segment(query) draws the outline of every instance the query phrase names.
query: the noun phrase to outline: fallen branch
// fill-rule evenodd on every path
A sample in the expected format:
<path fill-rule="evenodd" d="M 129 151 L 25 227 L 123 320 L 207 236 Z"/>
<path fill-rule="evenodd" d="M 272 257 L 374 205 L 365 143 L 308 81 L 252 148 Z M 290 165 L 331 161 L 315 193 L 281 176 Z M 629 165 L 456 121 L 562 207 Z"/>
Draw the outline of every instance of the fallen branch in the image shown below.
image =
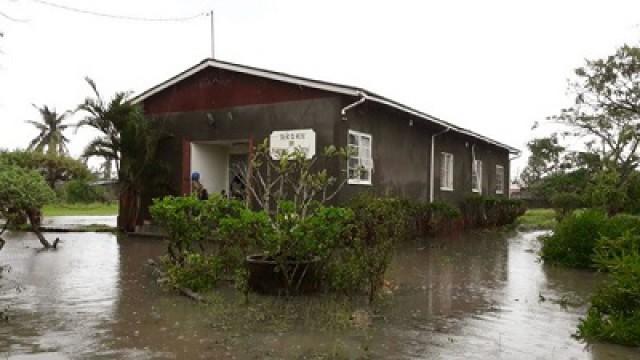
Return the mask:
<path fill-rule="evenodd" d="M 196 292 L 188 288 L 179 287 L 174 288 L 182 295 L 193 300 L 197 302 L 206 303 L 207 301 L 206 299 Z M 166 274 L 160 267 L 153 259 L 148 259 L 147 264 L 148 266 L 152 267 L 160 279 L 166 278 Z"/>
<path fill-rule="evenodd" d="M 190 289 L 181 287 L 176 289 L 183 295 L 197 302 L 207 303 L 206 302 L 206 301 L 202 296 Z"/>

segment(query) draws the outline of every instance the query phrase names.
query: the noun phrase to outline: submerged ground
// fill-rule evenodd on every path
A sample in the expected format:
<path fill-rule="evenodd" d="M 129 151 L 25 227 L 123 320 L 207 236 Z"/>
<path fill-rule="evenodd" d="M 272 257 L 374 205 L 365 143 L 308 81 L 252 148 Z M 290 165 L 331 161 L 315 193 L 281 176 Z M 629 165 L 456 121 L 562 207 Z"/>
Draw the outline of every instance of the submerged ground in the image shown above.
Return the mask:
<path fill-rule="evenodd" d="M 228 287 L 209 296 L 213 304 L 199 305 L 183 297 L 161 291 L 146 260 L 164 254 L 164 244 L 159 240 L 127 238 L 105 233 L 57 234 L 64 241 L 58 251 L 40 252 L 37 241 L 31 234 L 9 233 L 6 247 L 0 253 L 0 264 L 12 267 L 0 282 L 0 311 L 8 315 L 8 320 L 0 320 L 0 358 L 33 359 L 113 359 L 226 359 L 300 358 L 485 359 L 640 359 L 639 349 L 597 344 L 589 347 L 571 338 L 578 320 L 586 310 L 587 300 L 601 278 L 595 273 L 543 266 L 537 259 L 537 233 L 489 233 L 483 232 L 452 238 L 440 238 L 406 244 L 399 249 L 389 273 L 385 300 L 371 310 L 357 300 L 330 297 L 296 298 L 288 301 L 251 295 L 248 305 L 243 305 L 241 296 Z"/>

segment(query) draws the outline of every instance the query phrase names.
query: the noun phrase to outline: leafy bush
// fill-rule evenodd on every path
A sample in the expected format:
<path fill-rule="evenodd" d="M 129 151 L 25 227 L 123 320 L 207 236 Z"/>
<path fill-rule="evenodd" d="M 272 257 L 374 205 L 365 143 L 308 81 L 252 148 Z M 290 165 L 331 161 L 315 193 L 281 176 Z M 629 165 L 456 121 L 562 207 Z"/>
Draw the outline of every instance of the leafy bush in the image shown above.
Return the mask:
<path fill-rule="evenodd" d="M 183 264 L 169 263 L 167 267 L 167 273 L 169 284 L 176 288 L 187 288 L 196 291 L 208 290 L 214 287 L 219 280 L 222 272 L 223 265 L 220 257 L 204 255 L 199 253 L 190 253 L 185 256 Z"/>
<path fill-rule="evenodd" d="M 590 205 L 593 207 L 598 207 L 603 209 L 610 214 L 615 214 L 623 210 L 625 206 L 625 204 L 629 202 L 628 195 L 626 191 L 626 184 L 620 185 L 620 176 L 616 170 L 612 169 L 610 170 L 606 170 L 595 174 L 585 189 L 585 193 L 589 195 Z"/>
<path fill-rule="evenodd" d="M 47 153 L 43 153 L 19 150 L 12 151 L 0 150 L 0 165 L 11 165 L 30 170 L 36 171 L 45 178 L 48 185 L 53 189 L 56 181 L 66 181 L 76 179 L 89 179 L 92 175 L 85 163 L 67 156 Z"/>
<path fill-rule="evenodd" d="M 586 317 L 578 326 L 577 336 L 590 341 L 605 341 L 625 345 L 640 346 L 640 258 L 637 248 L 632 253 L 623 255 L 621 251 L 616 257 L 609 257 L 606 265 L 611 274 L 610 280 L 598 290 L 591 300 L 591 306 Z M 637 237 L 632 241 L 637 245 Z"/>
<path fill-rule="evenodd" d="M 484 197 L 477 195 L 473 195 L 464 199 L 461 205 L 461 210 L 463 215 L 465 226 L 471 228 L 480 227 L 484 225 L 486 220 L 484 205 Z"/>
<path fill-rule="evenodd" d="M 621 214 L 608 218 L 602 210 L 592 209 L 570 214 L 557 225 L 553 234 L 543 237 L 543 244 L 541 252 L 542 258 L 546 261 L 572 267 L 587 268 L 597 265 L 596 257 L 603 262 L 609 251 L 616 251 L 624 246 L 630 246 L 635 234 L 640 235 L 640 217 L 626 214 Z"/>
<path fill-rule="evenodd" d="M 410 209 L 409 215 L 416 224 L 416 231 L 419 236 L 439 234 L 453 231 L 452 230 L 462 218 L 461 213 L 459 209 L 443 202 L 425 203 L 412 203 L 407 200 L 407 208 Z"/>
<path fill-rule="evenodd" d="M 473 195 L 466 198 L 461 205 L 462 213 L 465 225 L 470 228 L 503 226 L 511 224 L 515 222 L 517 218 L 525 213 L 526 208 L 523 202 L 519 200 L 515 200 L 500 198 L 488 198 L 477 195 Z"/>
<path fill-rule="evenodd" d="M 100 189 L 90 185 L 85 179 L 76 179 L 75 180 L 71 180 L 66 183 L 63 190 L 64 200 L 68 203 L 84 203 L 103 202 L 105 199 L 104 192 Z"/>
<path fill-rule="evenodd" d="M 156 199 L 150 208 L 150 212 L 154 220 L 166 230 L 169 236 L 168 252 L 172 262 L 183 263 L 185 254 L 204 250 L 205 246 L 209 245 L 209 250 L 224 257 L 229 265 L 239 262 L 240 254 L 252 245 L 248 242 L 256 238 L 252 233 L 264 233 L 263 228 L 268 225 L 264 216 L 261 217 L 245 208 L 243 202 L 232 200 L 213 195 L 208 201 L 201 201 L 194 197 L 177 197 L 169 196 L 161 199 Z"/>
<path fill-rule="evenodd" d="M 622 262 L 624 257 L 631 256 L 640 256 L 640 233 L 626 230 L 622 235 L 615 237 L 602 236 L 597 242 L 594 251 L 593 262 L 597 265 L 600 270 L 605 271 L 615 270 L 618 264 Z"/>
<path fill-rule="evenodd" d="M 601 232 L 607 221 L 607 217 L 602 211 L 596 210 L 585 210 L 587 211 L 577 212 L 568 216 L 557 225 L 553 234 L 542 238 L 542 242 L 541 257 L 547 262 L 561 264 L 572 267 L 587 268 L 592 266 L 592 258 L 596 242 L 599 238 Z"/>
<path fill-rule="evenodd" d="M 337 286 L 357 283 L 355 277 L 349 277 L 346 271 L 353 271 L 354 275 L 361 277 L 359 284 L 363 285 L 368 291 L 370 302 L 374 299 L 383 284 L 384 275 L 391 261 L 395 244 L 407 237 L 408 213 L 400 200 L 392 198 L 380 198 L 364 194 L 354 199 L 350 205 L 354 215 L 354 222 L 353 235 L 350 245 L 342 255 L 342 261 L 351 261 L 342 263 L 347 269 L 338 270 L 334 273 L 336 277 L 332 282 Z"/>
<path fill-rule="evenodd" d="M 56 243 L 50 244 L 39 231 L 41 207 L 55 198 L 55 194 L 51 188 L 47 185 L 43 177 L 37 172 L 32 170 L 28 170 L 12 165 L 0 166 L 0 216 L 10 222 L 14 219 L 18 218 L 23 219 L 28 219 L 31 225 L 31 229 L 37 236 L 42 245 L 46 248 L 55 247 Z"/>
<path fill-rule="evenodd" d="M 576 193 L 565 192 L 556 194 L 551 197 L 551 206 L 555 209 L 557 217 L 559 221 L 561 220 L 575 210 L 584 207 L 584 201 L 582 197 Z"/>
<path fill-rule="evenodd" d="M 628 232 L 640 234 L 640 217 L 627 214 L 619 214 L 612 217 L 610 217 L 604 225 L 600 232 L 601 235 L 610 238 L 617 238 Z"/>

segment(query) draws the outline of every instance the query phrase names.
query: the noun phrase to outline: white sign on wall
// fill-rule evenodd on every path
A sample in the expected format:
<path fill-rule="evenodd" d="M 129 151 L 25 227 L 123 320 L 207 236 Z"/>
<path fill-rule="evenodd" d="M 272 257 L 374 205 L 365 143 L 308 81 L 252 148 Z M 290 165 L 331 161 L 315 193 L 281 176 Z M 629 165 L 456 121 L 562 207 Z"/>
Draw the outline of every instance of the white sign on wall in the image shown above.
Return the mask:
<path fill-rule="evenodd" d="M 312 159 L 316 152 L 316 135 L 314 130 L 310 129 L 301 129 L 297 130 L 274 131 L 270 134 L 270 154 L 273 160 L 277 160 L 281 158 L 282 154 L 289 154 L 296 150 L 302 151 L 307 159 Z"/>

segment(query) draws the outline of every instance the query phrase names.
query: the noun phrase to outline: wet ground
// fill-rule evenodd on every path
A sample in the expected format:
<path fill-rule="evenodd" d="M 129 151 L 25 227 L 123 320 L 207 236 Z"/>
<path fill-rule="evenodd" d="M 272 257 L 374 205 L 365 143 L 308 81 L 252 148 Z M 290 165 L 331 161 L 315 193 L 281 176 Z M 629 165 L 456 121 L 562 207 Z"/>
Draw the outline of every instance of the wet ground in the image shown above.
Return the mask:
<path fill-rule="evenodd" d="M 202 359 L 327 358 L 458 359 L 640 359 L 640 349 L 598 344 L 587 347 L 571 337 L 579 318 L 585 313 L 588 297 L 603 278 L 593 273 L 544 266 L 537 261 L 537 233 L 477 233 L 451 239 L 442 238 L 408 244 L 400 248 L 388 276 L 389 293 L 372 314 L 358 301 L 328 298 L 298 298 L 288 301 L 251 295 L 248 306 L 241 303 L 242 297 L 230 288 L 213 294 L 213 305 L 199 305 L 183 297 L 159 289 L 146 260 L 164 254 L 164 244 L 159 240 L 118 237 L 112 234 L 52 234 L 64 240 L 57 251 L 39 251 L 37 240 L 30 234 L 9 233 L 7 245 L 0 253 L 0 264 L 12 267 L 0 282 L 0 310 L 9 320 L 0 320 L 0 359 Z"/>

